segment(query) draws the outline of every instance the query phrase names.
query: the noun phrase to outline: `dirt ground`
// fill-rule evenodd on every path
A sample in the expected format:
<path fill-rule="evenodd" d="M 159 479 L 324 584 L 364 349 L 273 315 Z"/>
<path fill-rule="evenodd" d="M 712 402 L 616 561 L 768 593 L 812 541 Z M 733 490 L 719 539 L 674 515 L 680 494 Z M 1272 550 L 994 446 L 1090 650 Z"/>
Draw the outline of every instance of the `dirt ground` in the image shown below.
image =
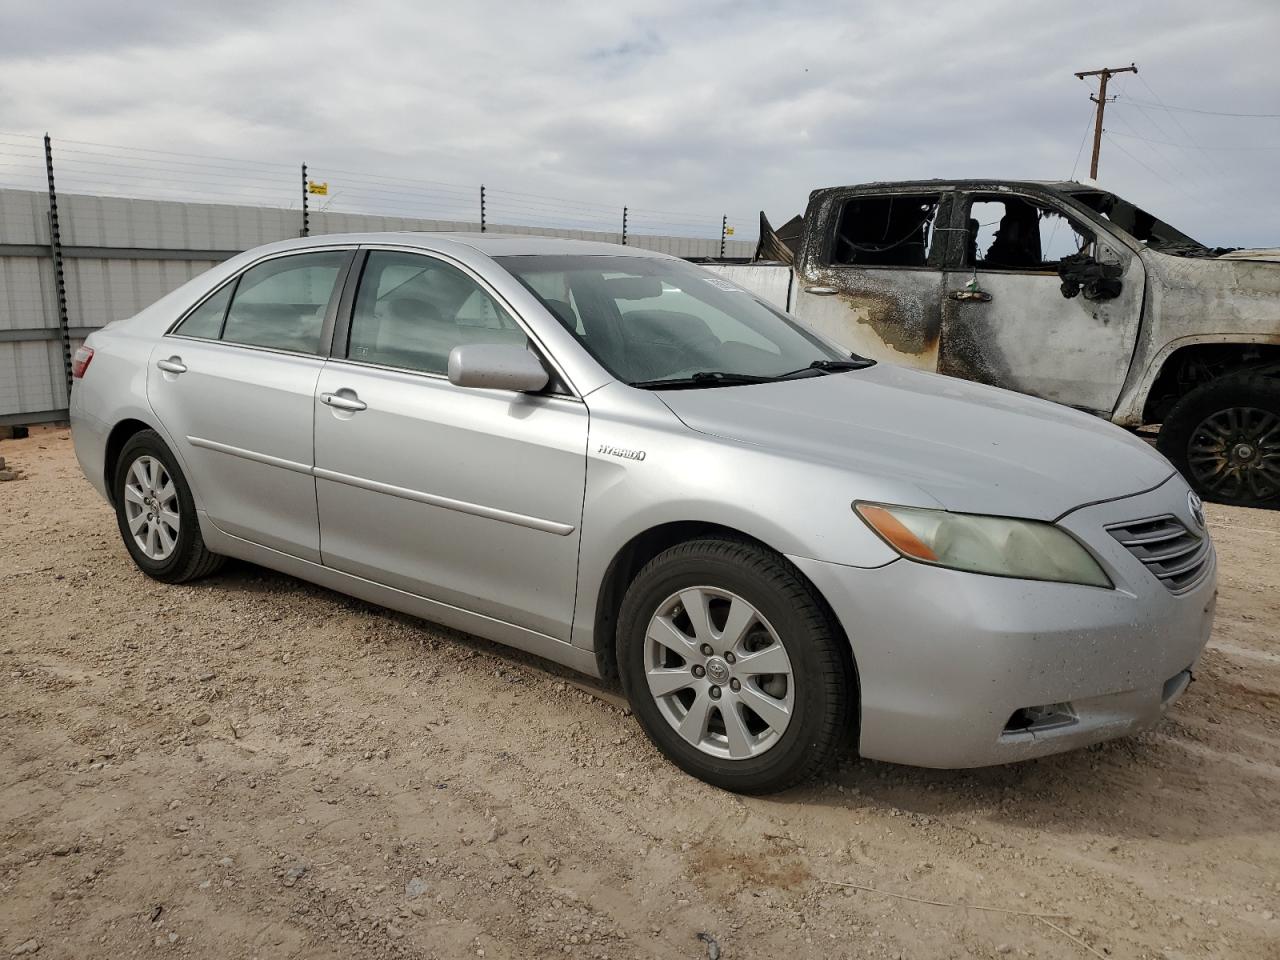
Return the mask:
<path fill-rule="evenodd" d="M 585 693 L 564 670 L 244 564 L 191 586 L 167 587 L 144 578 L 128 560 L 109 510 L 82 478 L 64 429 L 0 444 L 0 453 L 28 476 L 0 484 L 0 953 L 44 957 L 525 957 L 1278 958 L 1280 945 L 1280 513 L 1208 508 L 1221 559 L 1217 628 L 1189 693 L 1156 730 L 1137 738 L 1023 765 L 961 773 L 926 771 L 847 759 L 826 779 L 772 798 L 739 798 L 697 783 L 662 761 L 618 702 Z"/>

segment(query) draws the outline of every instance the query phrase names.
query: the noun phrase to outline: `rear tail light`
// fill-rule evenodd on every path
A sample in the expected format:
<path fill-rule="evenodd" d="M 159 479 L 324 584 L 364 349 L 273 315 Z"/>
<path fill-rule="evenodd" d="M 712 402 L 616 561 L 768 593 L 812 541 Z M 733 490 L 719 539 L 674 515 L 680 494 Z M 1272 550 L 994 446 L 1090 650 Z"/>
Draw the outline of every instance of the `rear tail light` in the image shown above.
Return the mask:
<path fill-rule="evenodd" d="M 79 379 L 83 377 L 89 366 L 94 356 L 94 352 L 93 348 L 81 345 L 76 351 L 73 357 L 72 368 L 72 375 L 74 379 Z"/>

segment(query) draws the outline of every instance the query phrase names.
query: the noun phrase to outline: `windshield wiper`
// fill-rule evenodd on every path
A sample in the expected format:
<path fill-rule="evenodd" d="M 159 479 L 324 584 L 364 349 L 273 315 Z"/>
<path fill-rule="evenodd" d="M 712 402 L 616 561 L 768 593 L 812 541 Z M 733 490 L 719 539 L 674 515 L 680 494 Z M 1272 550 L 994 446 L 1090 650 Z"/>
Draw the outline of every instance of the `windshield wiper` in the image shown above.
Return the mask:
<path fill-rule="evenodd" d="M 874 360 L 856 356 L 845 359 L 816 359 L 806 367 L 776 375 L 761 375 L 715 371 L 698 371 L 686 377 L 635 381 L 628 385 L 642 389 L 685 389 L 765 383 L 797 378 L 813 372 L 835 372 L 864 369 L 875 364 Z"/>
<path fill-rule="evenodd" d="M 812 371 L 835 372 L 864 369 L 874 365 L 877 361 L 867 358 L 854 356 L 847 359 L 819 359 L 802 368 L 778 375 L 772 379 L 782 380 L 800 377 Z"/>
<path fill-rule="evenodd" d="M 778 377 L 716 371 L 698 371 L 686 377 L 645 380 L 630 382 L 630 386 L 642 389 L 687 389 L 764 383 L 775 381 Z"/>

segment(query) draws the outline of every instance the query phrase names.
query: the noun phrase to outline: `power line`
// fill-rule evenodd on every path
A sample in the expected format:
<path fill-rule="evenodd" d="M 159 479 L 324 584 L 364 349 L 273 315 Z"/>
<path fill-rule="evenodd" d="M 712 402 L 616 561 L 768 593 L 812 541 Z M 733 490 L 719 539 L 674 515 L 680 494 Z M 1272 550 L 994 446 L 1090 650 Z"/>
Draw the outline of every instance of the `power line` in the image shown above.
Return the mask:
<path fill-rule="evenodd" d="M 1074 180 L 1079 161 L 1082 154 L 1084 145 L 1087 140 L 1090 126 L 1092 125 L 1094 111 L 1090 110 L 1073 164 L 1068 180 Z"/>
<path fill-rule="evenodd" d="M 1158 179 L 1167 184 L 1189 199 L 1193 199 L 1187 191 L 1171 180 L 1161 174 L 1128 150 L 1120 143 L 1111 138 L 1110 134 L 1105 134 L 1108 140 L 1119 150 Z"/>
<path fill-rule="evenodd" d="M 1239 145 L 1208 147 L 1202 146 L 1197 148 L 1202 150 L 1231 152 L 1238 151 L 1263 151 L 1280 150 L 1280 144 L 1274 145 Z M 1143 137 L 1135 134 L 1126 134 L 1109 129 L 1105 131 L 1113 136 L 1119 136 L 1155 144 L 1179 147 L 1184 146 L 1176 141 L 1166 140 L 1161 140 Z"/>
<path fill-rule="evenodd" d="M 1150 102 L 1136 100 L 1132 98 L 1126 98 L 1126 102 L 1140 105 L 1165 109 L 1164 110 L 1213 116 L 1248 119 L 1280 119 L 1280 114 L 1244 113 L 1213 111 L 1181 106 L 1168 105 L 1161 102 Z"/>

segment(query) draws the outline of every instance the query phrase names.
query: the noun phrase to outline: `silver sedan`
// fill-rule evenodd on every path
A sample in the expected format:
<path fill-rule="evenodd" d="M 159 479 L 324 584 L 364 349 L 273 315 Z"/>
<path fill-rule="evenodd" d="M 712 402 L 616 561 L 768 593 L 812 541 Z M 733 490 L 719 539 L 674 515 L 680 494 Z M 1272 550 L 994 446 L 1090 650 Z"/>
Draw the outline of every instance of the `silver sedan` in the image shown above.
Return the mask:
<path fill-rule="evenodd" d="M 93 334 L 76 356 L 71 407 L 76 450 L 86 475 L 115 508 L 124 544 L 139 569 L 170 584 L 209 574 L 231 556 L 529 651 L 589 674 L 619 678 L 639 722 L 661 752 L 692 775 L 734 791 L 777 791 L 820 770 L 847 741 L 864 757 L 943 768 L 998 764 L 1077 747 L 1150 727 L 1184 690 L 1212 626 L 1216 561 L 1198 501 L 1167 461 L 1135 437 L 1080 412 L 995 389 L 860 359 L 725 279 L 671 257 L 605 244 L 497 235 L 385 234 L 324 237 L 273 244 L 234 257 L 137 314 Z"/>

